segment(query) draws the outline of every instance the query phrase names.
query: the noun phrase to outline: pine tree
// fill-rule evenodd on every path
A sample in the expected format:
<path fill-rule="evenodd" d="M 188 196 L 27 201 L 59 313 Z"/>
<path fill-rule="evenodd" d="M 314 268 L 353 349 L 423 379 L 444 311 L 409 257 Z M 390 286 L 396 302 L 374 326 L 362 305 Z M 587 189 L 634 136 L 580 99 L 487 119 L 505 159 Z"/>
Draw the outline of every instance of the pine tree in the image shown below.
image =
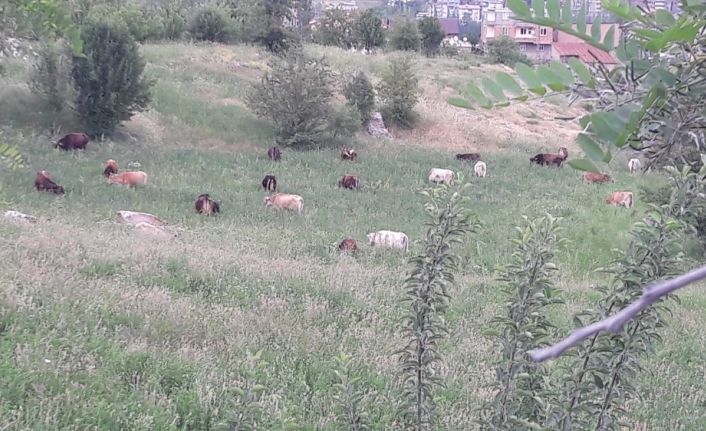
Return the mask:
<path fill-rule="evenodd" d="M 142 75 L 146 64 L 139 53 L 137 44 L 124 24 L 119 22 L 89 22 L 84 25 L 81 36 L 84 44 L 84 56 L 74 56 L 72 76 L 78 90 L 76 109 L 86 131 L 92 135 L 111 134 L 122 121 L 129 120 L 136 111 L 144 110 L 150 102 L 149 83 Z"/>

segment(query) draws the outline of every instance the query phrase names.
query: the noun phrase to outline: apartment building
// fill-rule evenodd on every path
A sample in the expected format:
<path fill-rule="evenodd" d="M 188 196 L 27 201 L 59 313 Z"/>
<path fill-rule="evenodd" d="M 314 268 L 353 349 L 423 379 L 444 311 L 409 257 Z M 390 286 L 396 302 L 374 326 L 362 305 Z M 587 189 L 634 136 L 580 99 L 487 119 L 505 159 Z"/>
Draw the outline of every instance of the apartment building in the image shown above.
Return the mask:
<path fill-rule="evenodd" d="M 509 9 L 503 6 L 489 5 L 482 11 L 481 22 L 481 42 L 484 46 L 491 41 L 503 36 L 509 37 L 517 43 L 520 50 L 535 61 L 549 61 L 551 58 L 551 47 L 554 36 L 554 32 L 552 28 L 535 25 L 511 19 L 512 13 Z"/>

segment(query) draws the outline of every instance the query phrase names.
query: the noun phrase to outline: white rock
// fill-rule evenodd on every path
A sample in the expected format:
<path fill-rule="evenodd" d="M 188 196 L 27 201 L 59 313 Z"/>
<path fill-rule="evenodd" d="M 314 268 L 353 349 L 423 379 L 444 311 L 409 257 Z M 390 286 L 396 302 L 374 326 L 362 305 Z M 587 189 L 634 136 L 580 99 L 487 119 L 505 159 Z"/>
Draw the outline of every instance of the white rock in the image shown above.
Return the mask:
<path fill-rule="evenodd" d="M 4 215 L 4 218 L 8 220 L 24 224 L 34 223 L 38 222 L 36 217 L 12 210 L 7 210 Z"/>
<path fill-rule="evenodd" d="M 157 217 L 151 214 L 147 213 L 130 211 L 125 210 L 117 211 L 117 218 L 118 222 L 135 226 L 141 223 L 146 223 L 155 226 L 164 226 L 168 224 Z"/>

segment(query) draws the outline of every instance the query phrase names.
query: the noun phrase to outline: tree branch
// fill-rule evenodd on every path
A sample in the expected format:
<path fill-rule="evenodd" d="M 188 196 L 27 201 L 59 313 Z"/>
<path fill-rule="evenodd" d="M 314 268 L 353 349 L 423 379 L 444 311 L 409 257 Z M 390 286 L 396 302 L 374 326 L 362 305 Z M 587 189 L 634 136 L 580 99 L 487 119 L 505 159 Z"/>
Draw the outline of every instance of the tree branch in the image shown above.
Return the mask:
<path fill-rule="evenodd" d="M 614 315 L 574 331 L 567 337 L 554 345 L 528 352 L 531 359 L 538 362 L 558 357 L 570 348 L 580 343 L 587 338 L 602 331 L 617 332 L 630 320 L 661 298 L 683 287 L 706 278 L 706 265 L 672 279 L 653 284 L 645 289 L 642 296 L 630 305 Z"/>

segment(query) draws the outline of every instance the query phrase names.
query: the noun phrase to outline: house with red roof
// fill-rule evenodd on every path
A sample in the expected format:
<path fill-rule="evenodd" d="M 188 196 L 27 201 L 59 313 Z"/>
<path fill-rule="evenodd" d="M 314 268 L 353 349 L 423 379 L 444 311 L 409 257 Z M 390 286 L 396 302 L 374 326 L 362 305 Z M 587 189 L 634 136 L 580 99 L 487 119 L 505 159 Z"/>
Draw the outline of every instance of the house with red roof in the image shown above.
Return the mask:
<path fill-rule="evenodd" d="M 592 46 L 584 42 L 556 42 L 552 44 L 552 59 L 566 62 L 571 58 L 575 58 L 586 64 L 593 65 L 600 63 L 604 65 L 611 70 L 618 62 L 611 54 L 607 52 Z"/>

